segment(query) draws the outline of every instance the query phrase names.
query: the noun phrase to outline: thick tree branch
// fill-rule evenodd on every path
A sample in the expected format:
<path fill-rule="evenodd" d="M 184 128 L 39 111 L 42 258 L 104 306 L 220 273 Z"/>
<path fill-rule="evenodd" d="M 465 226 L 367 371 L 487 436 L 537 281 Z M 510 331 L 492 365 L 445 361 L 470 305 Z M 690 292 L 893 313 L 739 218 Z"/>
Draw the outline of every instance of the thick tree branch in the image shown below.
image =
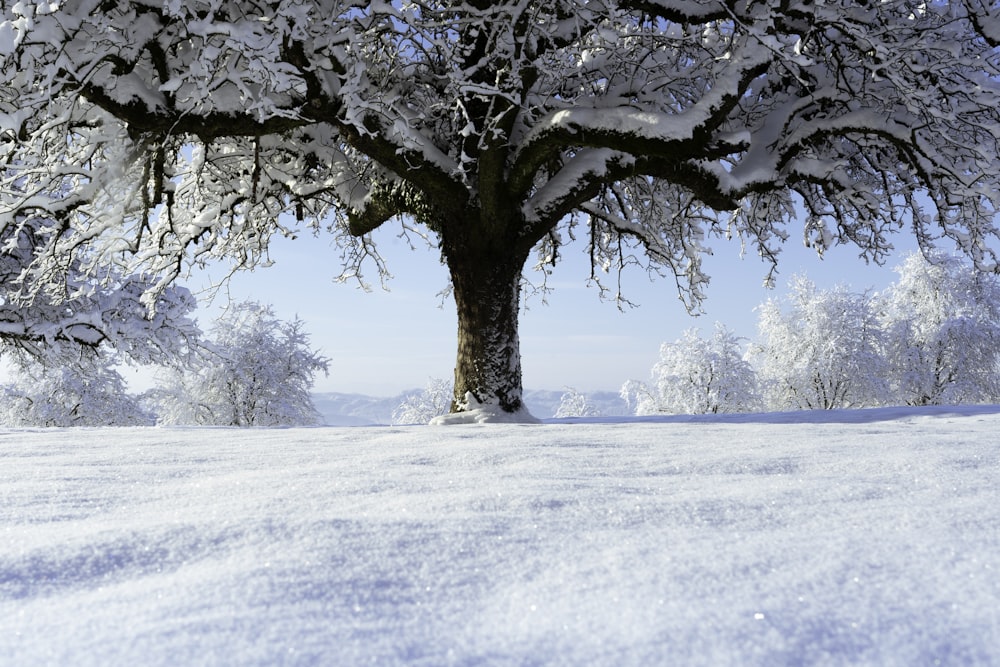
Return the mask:
<path fill-rule="evenodd" d="M 725 122 L 753 80 L 763 75 L 770 65 L 770 54 L 761 49 L 750 49 L 750 53 L 719 74 L 720 78 L 730 84 L 719 83 L 688 108 L 678 113 L 654 110 L 647 111 L 628 106 L 597 109 L 566 109 L 553 112 L 539 122 L 518 148 L 511 171 L 510 186 L 514 195 L 523 196 L 532 185 L 539 170 L 568 149 L 578 147 L 607 148 L 640 156 L 659 157 L 676 161 L 697 157 L 705 157 L 706 148 L 712 145 L 712 136 Z"/>

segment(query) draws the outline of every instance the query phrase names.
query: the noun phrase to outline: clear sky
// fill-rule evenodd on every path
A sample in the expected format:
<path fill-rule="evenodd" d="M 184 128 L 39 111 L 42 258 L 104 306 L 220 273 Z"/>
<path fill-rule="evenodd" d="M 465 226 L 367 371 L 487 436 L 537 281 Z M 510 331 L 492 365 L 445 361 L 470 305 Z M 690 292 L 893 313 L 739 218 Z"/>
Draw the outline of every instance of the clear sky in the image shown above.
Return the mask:
<path fill-rule="evenodd" d="M 775 291 L 761 286 L 767 267 L 755 255 L 741 259 L 739 243 L 714 238 L 709 244 L 716 253 L 705 262 L 712 279 L 702 317 L 690 317 L 677 297 L 673 280 L 649 281 L 644 272 L 633 269 L 625 274 L 623 292 L 640 306 L 620 312 L 613 302 L 601 302 L 596 288 L 587 286 L 589 267 L 583 244 L 567 248 L 549 280 L 552 293 L 525 297 L 520 331 L 525 389 L 560 390 L 570 386 L 580 391 L 617 390 L 628 379 L 647 380 L 661 343 L 676 340 L 686 328 L 697 327 L 707 335 L 717 320 L 749 339 L 757 335 L 754 308 L 768 298 L 781 296 L 791 275 L 804 272 L 822 288 L 844 283 L 859 291 L 869 287 L 880 289 L 896 279 L 892 267 L 915 245 L 911 237 L 900 234 L 893 239 L 898 251 L 885 268 L 864 264 L 853 245 L 835 248 L 822 260 L 802 246 L 800 227 L 790 227 Z M 373 291 L 365 293 L 354 283 L 336 284 L 333 279 L 340 273 L 339 253 L 329 236 L 300 235 L 296 240 L 275 240 L 272 249 L 273 266 L 235 275 L 227 293 L 234 300 L 251 299 L 273 305 L 281 318 L 302 317 L 315 347 L 331 360 L 329 377 L 319 377 L 314 390 L 387 396 L 425 385 L 429 378 L 450 379 L 455 365 L 456 323 L 453 301 L 438 294 L 447 287 L 447 273 L 434 249 L 411 249 L 397 237 L 398 225 L 376 231 L 375 239 L 393 275 L 387 292 L 379 287 L 374 265 L 366 273 Z M 227 300 L 224 291 L 199 318 L 204 330 L 209 328 L 211 317 Z M 203 278 L 187 283 L 195 291 L 209 282 Z"/>

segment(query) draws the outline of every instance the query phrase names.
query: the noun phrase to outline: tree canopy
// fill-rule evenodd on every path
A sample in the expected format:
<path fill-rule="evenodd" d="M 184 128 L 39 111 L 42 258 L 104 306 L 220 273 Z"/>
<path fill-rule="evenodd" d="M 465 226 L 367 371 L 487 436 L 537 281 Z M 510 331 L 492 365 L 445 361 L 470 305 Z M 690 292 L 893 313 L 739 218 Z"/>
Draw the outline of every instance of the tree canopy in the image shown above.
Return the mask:
<path fill-rule="evenodd" d="M 460 320 L 453 410 L 489 404 L 511 413 L 522 408 L 517 326 L 521 273 L 534 250 L 540 264 L 555 262 L 564 243 L 585 236 L 595 279 L 631 262 L 676 279 L 682 299 L 695 308 L 707 279 L 699 263 L 712 235 L 734 237 L 775 262 L 791 221 L 802 221 L 804 241 L 820 250 L 851 241 L 863 257 L 880 261 L 892 250 L 890 233 L 910 229 L 924 248 L 948 238 L 983 270 L 997 270 L 995 213 L 1000 196 L 1000 10 L 982 0 L 916 2 L 616 0 L 369 2 L 346 0 L 82 0 L 0 3 L 0 225 L 20 227 L 41 216 L 59 223 L 39 261 L 51 269 L 76 256 L 94 271 L 122 261 L 159 276 L 154 292 L 182 274 L 185 260 L 229 259 L 241 267 L 265 261 L 272 234 L 328 230 L 342 243 L 345 276 L 359 275 L 361 261 L 373 254 L 368 234 L 389 220 L 400 220 L 437 243 L 448 266 Z"/>
<path fill-rule="evenodd" d="M 184 358 L 197 344 L 200 332 L 191 315 L 196 306 L 195 298 L 187 288 L 172 285 L 149 295 L 155 278 L 144 274 L 123 275 L 115 266 L 105 266 L 100 276 L 89 275 L 82 265 L 81 257 L 69 257 L 56 261 L 44 255 L 51 237 L 60 233 L 53 220 L 35 219 L 0 229 L 0 351 L 13 351 L 18 357 L 30 357 L 56 367 L 90 354 L 113 355 L 132 363 L 163 363 Z M 49 271 L 44 277 L 38 275 L 42 271 Z"/>

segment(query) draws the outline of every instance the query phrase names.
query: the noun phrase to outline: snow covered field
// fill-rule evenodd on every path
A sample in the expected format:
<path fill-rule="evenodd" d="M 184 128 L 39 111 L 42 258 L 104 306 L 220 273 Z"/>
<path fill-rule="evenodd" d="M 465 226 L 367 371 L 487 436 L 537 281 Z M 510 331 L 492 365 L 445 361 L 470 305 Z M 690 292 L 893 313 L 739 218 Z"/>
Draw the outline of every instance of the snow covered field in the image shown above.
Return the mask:
<path fill-rule="evenodd" d="M 0 665 L 797 665 L 802 664 L 947 665 L 1000 664 L 1000 407 L 741 416 L 725 418 L 556 422 L 533 426 L 376 427 L 241 431 L 224 429 L 21 430 L 0 432 Z"/>

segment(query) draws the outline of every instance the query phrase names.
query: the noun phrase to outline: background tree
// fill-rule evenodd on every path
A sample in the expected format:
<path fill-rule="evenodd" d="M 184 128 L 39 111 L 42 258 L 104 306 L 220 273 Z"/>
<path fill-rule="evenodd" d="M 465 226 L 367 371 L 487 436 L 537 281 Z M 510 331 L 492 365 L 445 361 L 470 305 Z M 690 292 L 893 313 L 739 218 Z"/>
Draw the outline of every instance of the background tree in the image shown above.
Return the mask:
<path fill-rule="evenodd" d="M 602 416 L 601 411 L 597 406 L 593 405 L 586 395 L 569 386 L 561 397 L 559 405 L 554 414 L 554 418 L 583 417 L 597 417 Z"/>
<path fill-rule="evenodd" d="M 391 421 L 395 425 L 426 424 L 433 419 L 448 412 L 451 404 L 453 393 L 451 381 L 431 377 L 423 391 L 408 394 L 393 411 Z"/>
<path fill-rule="evenodd" d="M 76 426 L 135 426 L 152 425 L 156 418 L 143 407 L 138 398 L 129 394 L 124 378 L 98 352 L 85 347 L 74 358 L 64 354 L 57 364 L 50 355 L 43 358 L 21 354 L 14 367 L 13 382 L 3 386 L 0 401 L 0 422 L 9 426 L 71 427 Z"/>
<path fill-rule="evenodd" d="M 94 245 L 84 262 L 95 270 L 128 254 L 167 283 L 183 271 L 183 258 L 229 258 L 242 267 L 266 261 L 268 238 L 297 229 L 330 229 L 345 249 L 345 276 L 360 275 L 360 261 L 375 255 L 368 234 L 393 218 L 437 244 L 448 267 L 458 312 L 458 348 L 452 409 L 521 410 L 521 370 L 517 329 L 521 274 L 534 249 L 541 264 L 555 262 L 565 241 L 585 234 L 594 277 L 645 255 L 649 271 L 675 277 L 683 300 L 695 308 L 706 280 L 699 260 L 711 235 L 736 236 L 773 262 L 798 204 L 803 212 L 805 241 L 820 251 L 835 243 L 854 242 L 865 257 L 879 261 L 890 251 L 889 232 L 913 228 L 922 247 L 947 236 L 983 270 L 996 270 L 994 214 L 1000 189 L 1000 64 L 997 8 L 982 2 L 705 2 L 642 0 L 499 2 L 358 3 L 342 0 L 217 0 L 101 3 L 68 0 L 50 3 L 0 2 L 0 225 L 43 216 L 60 222 L 37 275 Z M 59 192 L 57 200 L 38 199 L 37 192 Z"/>
<path fill-rule="evenodd" d="M 692 414 L 749 412 L 762 409 L 762 403 L 755 371 L 743 357 L 741 339 L 722 325 L 717 323 L 712 338 L 703 339 L 696 329 L 687 330 L 679 340 L 661 345 L 659 360 L 651 371 L 652 379 L 649 384 L 632 381 L 623 386 L 622 395 L 638 415 L 659 414 Z"/>
<path fill-rule="evenodd" d="M 958 257 L 937 253 L 928 260 L 919 254 L 909 255 L 897 269 L 899 278 L 879 300 L 886 334 L 886 354 L 898 400 L 909 405 L 916 405 L 988 402 L 1000 399 L 1000 288 L 995 276 L 981 274 Z"/>
<path fill-rule="evenodd" d="M 768 407 L 772 409 L 804 408 L 823 409 L 869 407 L 887 402 L 889 394 L 888 365 L 882 353 L 883 335 L 872 297 L 867 293 L 854 293 L 842 286 L 829 290 L 818 290 L 813 282 L 801 276 L 792 279 L 786 303 L 771 299 L 760 306 L 758 323 L 760 338 L 753 351 Z"/>
<path fill-rule="evenodd" d="M 43 255 L 61 228 L 55 220 L 33 218 L 0 230 L 0 351 L 13 369 L 12 382 L 4 386 L 0 420 L 9 425 L 50 426 L 146 425 L 154 419 L 127 390 L 126 383 L 115 367 L 119 363 L 167 365 L 183 363 L 198 345 L 201 333 L 191 315 L 197 303 L 188 289 L 176 285 L 149 295 L 153 282 L 147 274 L 126 275 L 113 266 L 107 266 L 101 279 L 87 275 L 81 266 L 81 255 L 48 268 L 56 272 L 45 281 L 32 274 L 46 265 Z"/>
<path fill-rule="evenodd" d="M 289 323 L 276 318 L 272 307 L 249 301 L 231 306 L 212 328 L 212 341 L 206 344 L 207 351 L 196 365 L 170 371 L 162 388 L 152 394 L 151 399 L 159 405 L 158 412 L 162 423 L 187 423 L 246 427 L 253 426 L 310 425 L 321 423 L 322 419 L 313 404 L 310 393 L 316 373 L 328 371 L 328 360 L 312 350 L 302 321 L 297 318 Z"/>

